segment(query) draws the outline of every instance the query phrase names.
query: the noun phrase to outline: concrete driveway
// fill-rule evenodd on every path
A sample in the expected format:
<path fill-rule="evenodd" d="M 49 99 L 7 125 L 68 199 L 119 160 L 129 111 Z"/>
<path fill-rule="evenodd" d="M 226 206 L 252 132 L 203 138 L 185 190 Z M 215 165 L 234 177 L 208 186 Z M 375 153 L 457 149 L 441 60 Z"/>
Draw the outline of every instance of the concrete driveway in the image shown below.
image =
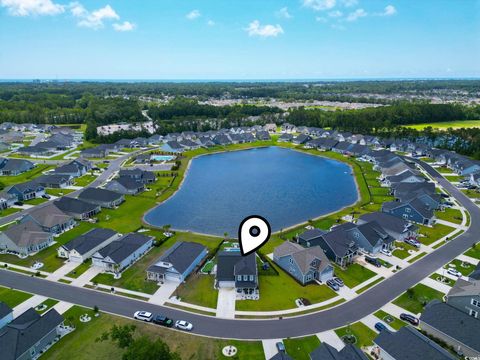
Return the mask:
<path fill-rule="evenodd" d="M 149 301 L 150 302 L 158 305 L 162 305 L 169 299 L 180 284 L 180 282 L 170 281 L 168 281 L 163 284 L 160 287 L 152 296 Z"/>
<path fill-rule="evenodd" d="M 226 318 L 233 319 L 235 318 L 235 309 L 236 293 L 235 288 L 220 288 L 219 291 L 217 303 L 217 308 L 216 317 Z"/>

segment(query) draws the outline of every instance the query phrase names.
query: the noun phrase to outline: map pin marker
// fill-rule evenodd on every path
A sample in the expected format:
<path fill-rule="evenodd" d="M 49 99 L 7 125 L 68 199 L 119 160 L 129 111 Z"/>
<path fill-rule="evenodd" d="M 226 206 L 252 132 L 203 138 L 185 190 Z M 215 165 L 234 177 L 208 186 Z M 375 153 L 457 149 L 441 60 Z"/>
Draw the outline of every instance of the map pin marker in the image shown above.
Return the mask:
<path fill-rule="evenodd" d="M 245 256 L 255 251 L 264 245 L 269 239 L 271 234 L 271 230 L 270 225 L 266 219 L 260 216 L 256 215 L 252 215 L 244 219 L 240 224 L 238 234 L 239 242 L 242 256 Z"/>

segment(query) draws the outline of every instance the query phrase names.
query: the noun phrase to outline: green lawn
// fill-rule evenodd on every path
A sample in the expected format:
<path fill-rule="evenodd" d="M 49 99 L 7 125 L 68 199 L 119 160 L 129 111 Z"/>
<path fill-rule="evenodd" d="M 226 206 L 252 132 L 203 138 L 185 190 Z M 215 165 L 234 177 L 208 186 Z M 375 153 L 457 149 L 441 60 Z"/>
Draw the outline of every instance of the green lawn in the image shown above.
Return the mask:
<path fill-rule="evenodd" d="M 428 302 L 432 300 L 437 299 L 441 300 L 443 298 L 444 294 L 423 284 L 418 284 L 406 292 L 393 301 L 393 303 L 415 314 L 422 312 L 424 307 Z"/>
<path fill-rule="evenodd" d="M 74 269 L 69 273 L 65 276 L 73 278 L 77 278 L 81 275 L 88 270 L 92 263 L 91 259 L 88 259 L 88 260 L 80 264 Z"/>
<path fill-rule="evenodd" d="M 317 336 L 313 335 L 314 336 L 310 336 L 301 338 L 291 338 L 283 340 L 287 354 L 291 356 L 294 360 L 310 360 L 309 354 L 318 347 L 321 343 Z"/>
<path fill-rule="evenodd" d="M 152 281 L 146 280 L 146 269 L 153 263 L 168 249 L 178 241 L 191 241 L 200 243 L 204 245 L 211 251 L 221 242 L 222 238 L 204 236 L 188 233 L 177 233 L 176 235 L 168 239 L 158 247 L 154 247 L 138 261 L 123 272 L 121 279 L 114 279 L 111 274 L 98 274 L 92 281 L 103 284 L 116 287 L 120 287 L 131 290 L 143 292 L 149 294 L 153 294 L 159 287 L 156 282 Z M 160 231 L 152 230 L 141 234 L 154 236 L 158 239 L 164 238 Z"/>
<path fill-rule="evenodd" d="M 412 263 L 418 260 L 427 254 L 425 253 L 427 252 L 422 252 L 418 254 L 412 258 L 407 261 L 410 263 Z"/>
<path fill-rule="evenodd" d="M 259 341 L 245 342 L 234 340 L 222 340 L 192 335 L 184 332 L 173 331 L 165 328 L 103 313 L 98 317 L 93 316 L 93 310 L 74 306 L 65 313 L 66 323 L 72 323 L 76 326 L 76 330 L 63 338 L 42 356 L 49 360 L 62 360 L 66 359 L 85 360 L 121 360 L 123 351 L 109 341 L 99 342 L 94 341 L 114 325 L 122 325 L 133 324 L 137 327 L 135 336 L 146 335 L 153 339 L 160 338 L 169 345 L 172 350 L 177 352 L 181 359 L 207 360 L 224 358 L 221 354 L 222 348 L 227 345 L 233 345 L 237 347 L 239 353 L 232 359 L 264 359 L 262 343 Z M 79 316 L 88 312 L 93 320 L 87 323 L 80 323 Z"/>
<path fill-rule="evenodd" d="M 419 234 L 424 235 L 418 238 L 421 243 L 425 245 L 429 245 L 440 239 L 455 230 L 454 228 L 441 224 L 436 224 L 432 227 L 428 227 L 423 225 L 419 225 Z"/>
<path fill-rule="evenodd" d="M 72 189 L 59 189 L 55 188 L 57 189 L 46 189 L 46 193 L 50 195 L 57 196 L 62 196 L 70 193 L 76 190 Z"/>
<path fill-rule="evenodd" d="M 443 211 L 437 211 L 435 212 L 435 216 L 439 219 L 451 222 L 457 224 L 461 224 L 462 222 L 462 215 L 461 211 L 457 209 L 447 208 Z M 438 224 L 434 226 L 437 226 L 441 224 Z M 450 227 L 451 231 L 453 230 Z"/>
<path fill-rule="evenodd" d="M 38 205 L 47 201 L 47 199 L 43 198 L 39 197 L 41 198 L 36 198 L 28 200 L 24 202 L 27 205 L 34 205 L 32 206 Z"/>
<path fill-rule="evenodd" d="M 217 306 L 218 290 L 214 289 L 214 285 L 215 279 L 214 275 L 192 274 L 186 283 L 181 284 L 173 294 L 179 297 L 181 301 L 198 305 L 216 309 Z"/>
<path fill-rule="evenodd" d="M 422 130 L 427 127 L 430 127 L 441 130 L 446 130 L 449 128 L 457 129 L 460 128 L 467 128 L 480 127 L 480 120 L 460 120 L 456 121 L 441 122 L 427 123 L 423 123 L 411 125 L 407 125 L 404 127 L 414 128 L 412 129 Z"/>
<path fill-rule="evenodd" d="M 418 250 L 417 248 L 406 243 L 396 241 L 395 244 L 396 248 L 393 252 L 393 255 L 401 259 L 404 259 L 411 255 L 408 250 L 411 250 L 417 252 Z"/>
<path fill-rule="evenodd" d="M 465 255 L 478 259 L 480 259 L 480 244 L 476 244 L 476 245 L 472 247 L 466 252 L 465 251 Z"/>
<path fill-rule="evenodd" d="M 347 287 L 352 288 L 362 283 L 367 280 L 376 275 L 374 272 L 356 263 L 353 263 L 344 270 L 337 266 L 335 266 L 335 275 L 342 279 Z"/>
<path fill-rule="evenodd" d="M 476 199 L 480 199 L 480 192 L 476 190 L 472 190 L 464 189 L 462 190 L 461 190 L 465 195 L 471 198 Z"/>
<path fill-rule="evenodd" d="M 2 217 L 10 215 L 20 211 L 22 210 L 18 208 L 6 208 L 8 209 L 1 210 L 0 213 L 0 217 Z"/>
<path fill-rule="evenodd" d="M 365 347 L 373 345 L 373 341 L 377 335 L 376 333 L 361 322 L 357 322 L 348 326 L 335 330 L 335 333 L 341 338 L 347 335 L 354 335 L 356 339 L 355 345 L 358 347 Z"/>
<path fill-rule="evenodd" d="M 459 260 L 458 259 L 454 259 L 451 263 L 445 266 L 444 267 L 444 268 L 448 268 L 450 264 L 455 265 L 455 269 L 462 273 L 462 275 L 467 276 L 475 270 L 476 266 L 472 264 L 467 262 L 463 263 Z M 462 266 L 462 264 L 464 265 L 466 266 Z"/>
<path fill-rule="evenodd" d="M 97 176 L 89 174 L 86 174 L 76 179 L 75 180 L 75 186 L 87 186 L 97 178 Z"/>
<path fill-rule="evenodd" d="M 39 176 L 44 172 L 53 168 L 55 166 L 49 165 L 37 165 L 31 170 L 21 174 L 17 176 L 0 176 L 0 190 L 8 186 L 28 181 L 33 179 Z"/>
<path fill-rule="evenodd" d="M 389 314 L 382 310 L 377 311 L 373 314 L 378 318 L 386 323 L 393 328 L 393 329 L 398 330 L 402 327 L 407 325 L 406 323 L 399 319 Z"/>
<path fill-rule="evenodd" d="M 0 301 L 5 303 L 12 308 L 20 304 L 28 299 L 34 295 L 30 294 L 21 291 L 3 287 L 0 286 Z"/>
<path fill-rule="evenodd" d="M 58 301 L 53 299 L 49 299 L 51 298 L 47 299 L 41 304 L 43 304 L 47 306 L 44 310 L 39 311 L 37 310 L 41 315 L 50 309 L 55 305 L 59 302 Z"/>
<path fill-rule="evenodd" d="M 384 280 L 384 277 L 381 277 L 373 281 L 365 286 L 360 288 L 361 289 L 356 290 L 356 293 L 360 294 L 361 293 L 367 290 Z"/>

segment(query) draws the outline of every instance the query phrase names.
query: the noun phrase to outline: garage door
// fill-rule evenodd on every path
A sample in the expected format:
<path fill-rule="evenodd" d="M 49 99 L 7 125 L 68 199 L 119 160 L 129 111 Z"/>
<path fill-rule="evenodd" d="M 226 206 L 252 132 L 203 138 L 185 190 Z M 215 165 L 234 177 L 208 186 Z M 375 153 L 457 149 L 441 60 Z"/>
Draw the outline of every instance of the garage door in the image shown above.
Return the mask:
<path fill-rule="evenodd" d="M 73 262 L 75 262 L 82 263 L 83 261 L 82 257 L 78 256 L 70 256 L 69 259 Z"/>

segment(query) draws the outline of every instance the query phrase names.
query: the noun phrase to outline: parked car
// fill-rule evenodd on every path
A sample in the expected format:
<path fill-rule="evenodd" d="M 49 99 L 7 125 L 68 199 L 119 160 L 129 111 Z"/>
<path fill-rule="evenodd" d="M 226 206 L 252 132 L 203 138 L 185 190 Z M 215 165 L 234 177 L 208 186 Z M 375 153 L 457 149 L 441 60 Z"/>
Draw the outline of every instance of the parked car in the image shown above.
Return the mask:
<path fill-rule="evenodd" d="M 377 267 L 381 267 L 382 266 L 381 262 L 377 259 L 372 257 L 366 256 L 365 257 L 365 261 Z"/>
<path fill-rule="evenodd" d="M 182 320 L 177 320 L 175 323 L 175 327 L 181 330 L 190 331 L 193 329 L 193 325 L 190 323 L 186 321 Z"/>
<path fill-rule="evenodd" d="M 280 341 L 281 342 L 277 342 L 276 345 L 278 352 L 285 353 L 286 351 L 284 343 Z"/>
<path fill-rule="evenodd" d="M 391 251 L 386 249 L 382 249 L 381 252 L 383 254 L 389 257 L 393 256 L 392 255 L 392 252 Z"/>
<path fill-rule="evenodd" d="M 374 326 L 377 331 L 381 332 L 385 330 L 389 331 L 388 330 L 388 328 L 383 323 L 379 322 L 376 322 Z"/>
<path fill-rule="evenodd" d="M 405 243 L 406 243 L 415 247 L 420 248 L 421 244 L 421 243 L 414 239 L 411 239 L 407 238 L 406 240 L 405 238 Z"/>
<path fill-rule="evenodd" d="M 450 195 L 448 194 L 441 193 L 441 195 L 440 193 L 441 197 L 446 198 L 444 199 L 449 199 L 450 197 Z"/>
<path fill-rule="evenodd" d="M 447 270 L 447 273 L 454 276 L 458 277 L 462 277 L 462 273 L 457 270 L 453 268 L 449 267 Z"/>
<path fill-rule="evenodd" d="M 153 323 L 164 326 L 168 327 L 172 327 L 173 325 L 173 320 L 169 318 L 162 315 L 157 315 L 152 319 Z"/>
<path fill-rule="evenodd" d="M 328 285 L 332 290 L 337 291 L 339 290 L 339 286 L 334 280 L 330 279 L 331 280 L 327 280 L 326 285 L 327 283 L 327 287 Z"/>
<path fill-rule="evenodd" d="M 335 282 L 339 287 L 343 287 L 344 285 L 344 284 L 343 280 L 337 277 L 336 277 L 333 279 Z"/>
<path fill-rule="evenodd" d="M 407 322 L 411 324 L 411 325 L 418 326 L 419 322 L 419 319 L 412 315 L 405 313 L 401 313 L 400 315 L 400 319 Z"/>
<path fill-rule="evenodd" d="M 149 322 L 152 320 L 153 314 L 149 312 L 145 311 L 138 311 L 134 313 L 134 318 L 139 320 L 143 320 L 144 321 Z"/>
<path fill-rule="evenodd" d="M 25 204 L 21 201 L 17 201 L 13 203 L 15 204 L 14 205 L 18 206 L 22 206 Z"/>
<path fill-rule="evenodd" d="M 49 196 L 51 195 L 45 194 L 41 196 L 43 197 L 42 198 L 48 199 L 52 198 Z"/>

